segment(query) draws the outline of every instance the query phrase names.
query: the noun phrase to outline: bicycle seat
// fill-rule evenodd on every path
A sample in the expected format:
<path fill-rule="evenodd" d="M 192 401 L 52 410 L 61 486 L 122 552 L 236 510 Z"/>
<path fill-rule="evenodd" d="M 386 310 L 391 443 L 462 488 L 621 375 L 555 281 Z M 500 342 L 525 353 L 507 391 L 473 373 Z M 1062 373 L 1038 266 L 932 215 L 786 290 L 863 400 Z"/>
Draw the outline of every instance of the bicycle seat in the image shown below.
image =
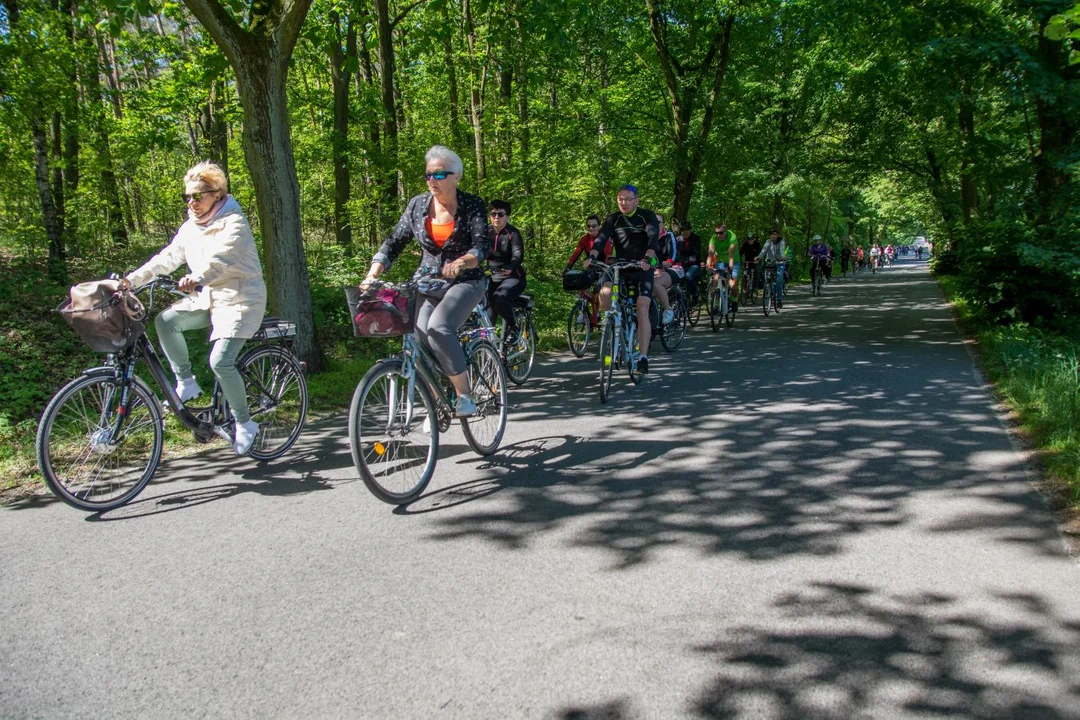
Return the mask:
<path fill-rule="evenodd" d="M 523 294 L 516 299 L 515 303 L 517 306 L 532 309 L 535 307 L 535 301 L 533 297 L 529 295 Z"/>

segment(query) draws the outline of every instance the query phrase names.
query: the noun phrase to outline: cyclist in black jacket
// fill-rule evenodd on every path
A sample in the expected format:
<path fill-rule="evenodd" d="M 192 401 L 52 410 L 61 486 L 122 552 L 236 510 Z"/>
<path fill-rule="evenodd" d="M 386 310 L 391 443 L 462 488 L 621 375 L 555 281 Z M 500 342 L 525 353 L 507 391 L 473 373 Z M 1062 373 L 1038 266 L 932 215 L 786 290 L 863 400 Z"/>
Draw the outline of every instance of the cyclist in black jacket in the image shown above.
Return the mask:
<path fill-rule="evenodd" d="M 590 254 L 591 261 L 597 259 L 601 252 L 610 257 L 613 253 L 616 259 L 626 261 L 638 261 L 641 269 L 622 272 L 621 276 L 629 283 L 637 283 L 637 328 L 641 354 L 638 365 L 639 372 L 648 373 L 648 360 L 647 355 L 652 332 L 649 315 L 653 288 L 654 268 L 658 265 L 657 252 L 659 245 L 659 223 L 656 215 L 650 210 L 638 207 L 639 200 L 636 188 L 632 185 L 623 185 L 618 189 L 617 200 L 619 211 L 608 216 L 602 226 Z M 605 282 L 600 293 L 601 309 L 606 310 L 611 307 L 611 282 Z"/>

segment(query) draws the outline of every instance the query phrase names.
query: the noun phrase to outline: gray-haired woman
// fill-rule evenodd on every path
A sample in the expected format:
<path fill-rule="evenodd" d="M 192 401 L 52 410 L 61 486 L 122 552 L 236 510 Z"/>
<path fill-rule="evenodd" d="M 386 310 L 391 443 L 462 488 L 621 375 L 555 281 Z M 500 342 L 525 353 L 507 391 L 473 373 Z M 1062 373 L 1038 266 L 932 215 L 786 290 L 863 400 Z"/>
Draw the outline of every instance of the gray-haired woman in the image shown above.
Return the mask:
<path fill-rule="evenodd" d="M 484 203 L 480 197 L 463 192 L 457 188 L 463 172 L 462 161 L 458 155 L 444 146 L 432 146 L 425 156 L 428 191 L 412 198 L 394 229 L 375 255 L 368 273 L 361 286 L 369 284 L 387 270 L 412 239 L 418 239 L 422 249 L 421 269 L 435 270 L 445 278 L 456 279 L 464 272 L 478 268 L 487 255 L 487 223 Z M 470 394 L 465 356 L 458 339 L 458 330 L 485 293 L 482 278 L 478 275 L 476 279 L 458 280 L 441 295 L 423 295 L 416 323 L 416 337 L 430 347 L 453 384 L 457 394 L 455 415 L 463 418 L 475 414 L 476 406 Z"/>
<path fill-rule="evenodd" d="M 191 271 L 177 282 L 181 291 L 191 293 L 201 284 L 202 290 L 173 305 L 154 318 L 161 346 L 178 380 L 176 391 L 181 401 L 192 399 L 203 393 L 193 373 L 183 331 L 212 327 L 210 362 L 235 421 L 234 451 L 241 456 L 249 451 L 258 433 L 259 424 L 251 419 L 244 382 L 235 366 L 239 351 L 260 327 L 265 311 L 267 292 L 252 231 L 237 201 L 227 193 L 227 181 L 221 167 L 205 161 L 186 172 L 184 196 L 189 216 L 168 246 L 120 282 L 121 289 L 145 283 L 156 275 L 168 275 L 185 263 Z"/>

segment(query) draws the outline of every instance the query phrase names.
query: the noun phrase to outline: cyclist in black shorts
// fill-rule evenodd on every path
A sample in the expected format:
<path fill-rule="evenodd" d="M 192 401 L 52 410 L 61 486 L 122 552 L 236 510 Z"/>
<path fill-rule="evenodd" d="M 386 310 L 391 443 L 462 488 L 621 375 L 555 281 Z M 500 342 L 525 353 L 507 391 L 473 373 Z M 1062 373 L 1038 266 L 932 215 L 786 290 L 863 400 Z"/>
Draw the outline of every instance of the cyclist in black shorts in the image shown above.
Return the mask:
<path fill-rule="evenodd" d="M 637 284 L 637 328 L 641 354 L 637 367 L 639 372 L 648 373 L 648 349 L 652 331 L 650 323 L 649 311 L 652 300 L 654 269 L 658 265 L 657 254 L 659 243 L 659 223 L 656 215 L 650 210 L 638 207 L 638 194 L 634 185 L 623 185 L 618 189 L 617 200 L 619 211 L 608 216 L 602 225 L 590 255 L 590 260 L 597 260 L 602 255 L 609 258 L 613 255 L 622 261 L 639 261 L 641 270 L 626 271 L 620 274 L 627 282 Z M 611 282 L 605 282 L 600 292 L 601 309 L 606 310 L 611 307 Z"/>

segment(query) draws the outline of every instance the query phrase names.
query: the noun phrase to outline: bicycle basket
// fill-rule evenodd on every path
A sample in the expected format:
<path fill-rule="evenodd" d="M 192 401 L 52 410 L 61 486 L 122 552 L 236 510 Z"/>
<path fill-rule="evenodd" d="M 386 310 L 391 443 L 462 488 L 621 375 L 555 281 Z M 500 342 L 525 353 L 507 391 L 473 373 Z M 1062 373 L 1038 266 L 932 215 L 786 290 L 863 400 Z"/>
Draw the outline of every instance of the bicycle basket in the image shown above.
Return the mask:
<path fill-rule="evenodd" d="M 110 280 L 84 282 L 71 288 L 70 297 L 56 309 L 85 343 L 94 351 L 111 353 L 120 352 L 132 344 L 145 330 L 146 311 L 139 299 L 130 293 L 116 296 L 118 282 Z"/>
<path fill-rule="evenodd" d="M 566 272 L 563 276 L 562 281 L 564 290 L 573 292 L 590 289 L 597 279 L 595 271 L 589 269 L 587 270 L 571 270 Z"/>
<path fill-rule="evenodd" d="M 414 330 L 417 292 L 415 284 L 405 283 L 398 285 L 383 285 L 371 288 L 366 292 L 357 287 L 346 287 L 345 291 L 355 337 L 389 337 L 406 335 Z"/>

